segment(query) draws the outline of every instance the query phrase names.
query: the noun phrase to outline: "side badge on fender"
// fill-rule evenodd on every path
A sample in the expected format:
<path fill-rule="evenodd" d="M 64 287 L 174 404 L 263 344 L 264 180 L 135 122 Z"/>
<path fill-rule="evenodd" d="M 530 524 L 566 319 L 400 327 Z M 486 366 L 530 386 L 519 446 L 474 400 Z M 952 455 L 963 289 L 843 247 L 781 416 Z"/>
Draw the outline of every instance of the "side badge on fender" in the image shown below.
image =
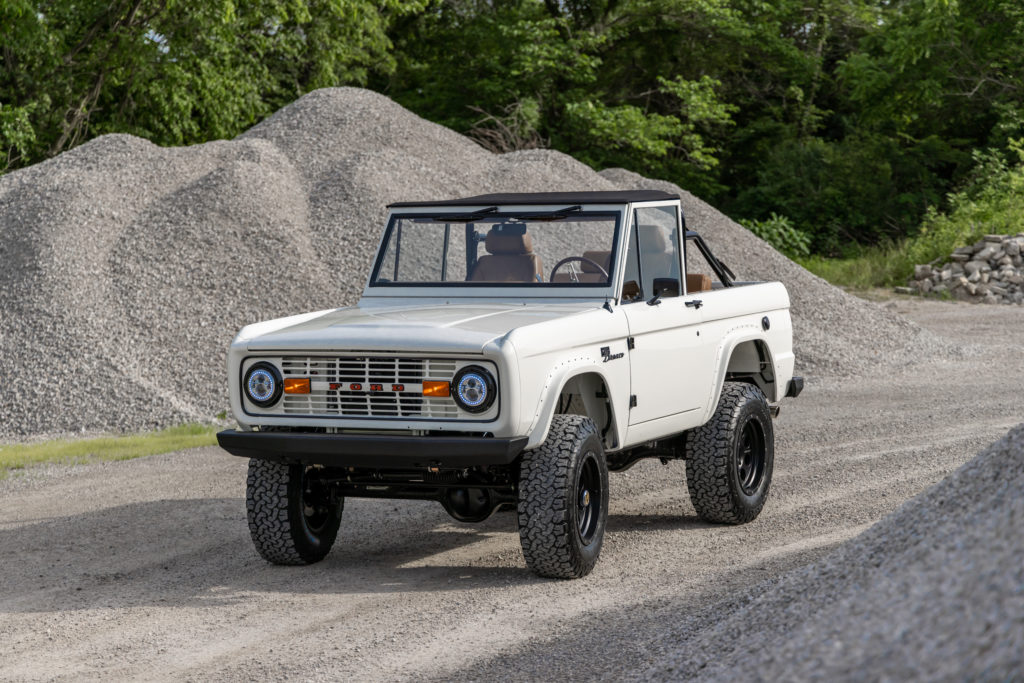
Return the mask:
<path fill-rule="evenodd" d="M 614 360 L 624 357 L 624 351 L 616 354 L 611 354 L 610 347 L 604 346 L 606 347 L 601 347 L 600 352 L 604 362 L 608 362 Z"/>

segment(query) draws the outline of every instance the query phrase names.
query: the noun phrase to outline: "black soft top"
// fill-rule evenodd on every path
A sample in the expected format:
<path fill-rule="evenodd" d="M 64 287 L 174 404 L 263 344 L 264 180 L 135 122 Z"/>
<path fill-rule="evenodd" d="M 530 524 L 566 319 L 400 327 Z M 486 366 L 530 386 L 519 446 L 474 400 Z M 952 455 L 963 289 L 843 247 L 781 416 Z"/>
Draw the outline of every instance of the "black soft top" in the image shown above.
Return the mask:
<path fill-rule="evenodd" d="M 634 202 L 663 201 L 680 199 L 679 195 L 653 190 L 628 190 L 622 191 L 543 192 L 539 193 L 509 193 L 487 194 L 456 199 L 396 202 L 388 205 L 388 208 L 402 207 L 439 206 L 478 206 L 501 205 L 549 205 L 600 204 L 622 204 Z"/>

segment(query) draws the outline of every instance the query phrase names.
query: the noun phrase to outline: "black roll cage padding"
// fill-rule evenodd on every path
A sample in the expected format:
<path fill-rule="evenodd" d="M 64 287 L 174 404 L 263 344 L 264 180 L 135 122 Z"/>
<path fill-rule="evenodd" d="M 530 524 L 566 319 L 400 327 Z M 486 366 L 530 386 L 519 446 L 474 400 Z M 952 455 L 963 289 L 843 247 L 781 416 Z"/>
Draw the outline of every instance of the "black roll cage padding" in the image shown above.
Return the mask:
<path fill-rule="evenodd" d="M 728 287 L 732 287 L 736 277 L 734 273 L 724 264 L 715 257 L 706 243 L 700 235 L 696 232 L 687 230 L 684 237 L 687 241 L 692 240 L 696 245 L 724 286 Z"/>
<path fill-rule="evenodd" d="M 393 280 L 398 282 L 399 266 L 400 264 L 401 248 L 402 227 L 400 223 L 397 227 L 395 242 L 395 259 L 393 273 Z"/>
<path fill-rule="evenodd" d="M 467 222 L 465 229 L 466 267 L 466 274 L 467 280 L 471 278 L 478 259 L 478 245 L 485 240 L 485 236 L 477 232 L 475 223 Z"/>
<path fill-rule="evenodd" d="M 448 259 L 448 255 L 451 227 L 451 223 L 445 223 L 444 237 L 442 255 L 442 262 L 441 266 L 442 270 L 442 274 L 441 278 L 442 282 L 447 281 Z"/>

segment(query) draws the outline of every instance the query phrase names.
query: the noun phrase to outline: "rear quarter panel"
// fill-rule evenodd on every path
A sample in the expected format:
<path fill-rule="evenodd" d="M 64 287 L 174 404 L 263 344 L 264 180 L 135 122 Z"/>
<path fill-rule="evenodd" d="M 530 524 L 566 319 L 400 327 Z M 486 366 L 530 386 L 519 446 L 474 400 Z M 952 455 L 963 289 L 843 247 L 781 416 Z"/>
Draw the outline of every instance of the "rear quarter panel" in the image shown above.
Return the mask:
<path fill-rule="evenodd" d="M 704 319 L 701 332 L 716 342 L 717 350 L 715 356 L 716 380 L 709 389 L 709 396 L 701 424 L 710 419 L 716 408 L 732 352 L 744 341 L 761 340 L 767 345 L 775 379 L 775 393 L 766 397 L 771 403 L 783 399 L 789 380 L 793 376 L 794 360 L 789 297 L 784 285 L 778 282 L 740 284 L 734 287 L 699 293 L 703 303 Z M 765 318 L 769 324 L 767 330 L 763 323 Z"/>

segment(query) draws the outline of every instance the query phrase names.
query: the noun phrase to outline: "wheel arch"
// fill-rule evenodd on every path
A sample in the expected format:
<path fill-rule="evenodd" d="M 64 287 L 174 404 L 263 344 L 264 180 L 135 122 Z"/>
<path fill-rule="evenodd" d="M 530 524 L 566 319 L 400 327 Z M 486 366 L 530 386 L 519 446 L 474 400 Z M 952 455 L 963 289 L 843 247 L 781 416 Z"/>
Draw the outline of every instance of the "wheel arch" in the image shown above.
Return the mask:
<path fill-rule="evenodd" d="M 719 348 L 716 379 L 711 398 L 705 411 L 704 421 L 710 419 L 720 399 L 722 389 L 726 381 L 744 381 L 755 385 L 762 391 L 769 402 L 775 402 L 781 399 L 785 388 L 780 388 L 773 355 L 769 343 L 764 334 L 759 331 L 747 329 L 727 337 Z"/>
<path fill-rule="evenodd" d="M 620 424 L 621 411 L 616 409 L 613 386 L 610 379 L 600 368 L 587 364 L 559 368 L 553 371 L 553 377 L 549 379 L 539 410 L 529 434 L 529 439 L 526 449 L 534 448 L 544 442 L 550 429 L 553 417 L 558 414 L 577 414 L 590 417 L 601 433 L 605 449 L 613 449 L 619 446 L 625 425 Z"/>

